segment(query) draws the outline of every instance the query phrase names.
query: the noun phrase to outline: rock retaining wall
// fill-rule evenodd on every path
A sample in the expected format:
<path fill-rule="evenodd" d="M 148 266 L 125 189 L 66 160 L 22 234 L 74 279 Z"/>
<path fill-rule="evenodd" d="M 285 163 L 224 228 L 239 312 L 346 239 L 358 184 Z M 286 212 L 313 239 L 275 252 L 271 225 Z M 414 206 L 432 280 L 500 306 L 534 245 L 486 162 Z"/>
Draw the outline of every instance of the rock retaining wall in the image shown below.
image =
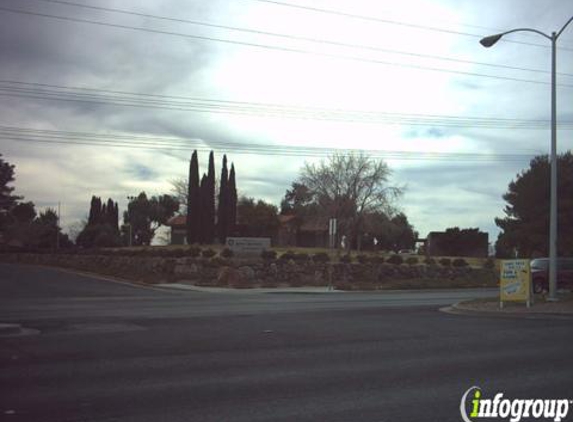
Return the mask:
<path fill-rule="evenodd" d="M 291 260 L 238 259 L 186 257 L 178 258 L 76 254 L 7 254 L 0 254 L 0 261 L 4 262 L 61 267 L 113 276 L 140 282 L 149 283 L 185 282 L 205 286 L 227 286 L 240 288 L 286 286 L 325 286 L 331 283 L 338 288 L 347 290 L 413 287 L 417 288 L 430 287 L 469 287 L 496 286 L 497 278 L 491 269 L 481 269 L 445 267 L 437 265 L 401 265 L 364 263 L 315 263 L 310 260 L 303 262 Z"/>

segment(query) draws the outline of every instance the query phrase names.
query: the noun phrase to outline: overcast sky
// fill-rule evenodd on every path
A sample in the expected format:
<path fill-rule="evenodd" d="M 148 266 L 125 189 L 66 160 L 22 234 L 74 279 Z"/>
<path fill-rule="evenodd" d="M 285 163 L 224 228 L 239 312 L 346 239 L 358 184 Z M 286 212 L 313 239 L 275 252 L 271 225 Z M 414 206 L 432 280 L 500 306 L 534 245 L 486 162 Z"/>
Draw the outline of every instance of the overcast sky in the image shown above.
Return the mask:
<path fill-rule="evenodd" d="M 248 0 L 88 1 L 4 0 L 0 2 L 0 153 L 16 167 L 16 190 L 41 208 L 61 203 L 64 228 L 86 217 L 92 194 L 119 201 L 122 211 L 129 195 L 169 193 L 171 179 L 187 177 L 188 161 L 193 149 L 199 148 L 201 171 L 205 171 L 209 149 L 215 149 L 217 173 L 224 152 L 236 166 L 239 193 L 277 204 L 305 162 L 316 162 L 334 150 L 363 149 L 388 163 L 393 172 L 391 184 L 407 187 L 399 205 L 422 236 L 449 227 L 480 227 L 494 241 L 498 232 L 493 219 L 504 214 L 502 195 L 518 172 L 527 167 L 532 156 L 549 153 L 550 81 L 550 41 L 528 33 L 510 34 L 489 50 L 477 43 L 481 36 L 519 27 L 532 27 L 545 32 L 558 31 L 573 13 L 573 2 L 562 0 L 397 1 L 301 0 L 268 1 Z M 559 39 L 558 60 L 558 151 L 572 149 L 573 100 L 573 24 Z"/>

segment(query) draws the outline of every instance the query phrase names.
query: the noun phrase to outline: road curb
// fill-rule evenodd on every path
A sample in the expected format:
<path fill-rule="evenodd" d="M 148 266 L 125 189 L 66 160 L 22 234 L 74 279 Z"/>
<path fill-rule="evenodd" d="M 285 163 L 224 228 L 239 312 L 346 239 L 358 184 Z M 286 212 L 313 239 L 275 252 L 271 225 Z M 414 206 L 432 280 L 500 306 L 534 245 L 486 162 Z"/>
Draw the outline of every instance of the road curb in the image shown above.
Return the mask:
<path fill-rule="evenodd" d="M 573 320 L 573 314 L 555 313 L 531 313 L 500 311 L 478 310 L 463 308 L 463 302 L 459 302 L 452 305 L 440 308 L 439 311 L 453 315 L 473 316 L 480 317 L 512 318 L 525 319 L 546 319 L 569 320 Z"/>

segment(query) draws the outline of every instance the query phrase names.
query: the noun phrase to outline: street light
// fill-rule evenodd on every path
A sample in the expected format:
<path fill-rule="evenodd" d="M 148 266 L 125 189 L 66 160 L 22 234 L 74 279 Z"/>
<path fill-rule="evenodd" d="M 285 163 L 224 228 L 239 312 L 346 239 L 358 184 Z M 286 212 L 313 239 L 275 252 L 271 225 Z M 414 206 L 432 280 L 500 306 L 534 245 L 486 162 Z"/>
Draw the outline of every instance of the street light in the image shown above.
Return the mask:
<path fill-rule="evenodd" d="M 572 16 L 557 33 L 553 32 L 549 35 L 536 29 L 526 28 L 519 28 L 497 34 L 491 35 L 481 39 L 480 42 L 484 47 L 488 48 L 492 46 L 496 43 L 505 35 L 516 32 L 534 32 L 550 40 L 552 51 L 551 78 L 551 167 L 550 190 L 550 222 L 549 245 L 549 295 L 548 300 L 553 301 L 557 300 L 556 295 L 557 277 L 557 181 L 556 126 L 556 43 L 559 37 L 568 25 L 573 21 Z"/>

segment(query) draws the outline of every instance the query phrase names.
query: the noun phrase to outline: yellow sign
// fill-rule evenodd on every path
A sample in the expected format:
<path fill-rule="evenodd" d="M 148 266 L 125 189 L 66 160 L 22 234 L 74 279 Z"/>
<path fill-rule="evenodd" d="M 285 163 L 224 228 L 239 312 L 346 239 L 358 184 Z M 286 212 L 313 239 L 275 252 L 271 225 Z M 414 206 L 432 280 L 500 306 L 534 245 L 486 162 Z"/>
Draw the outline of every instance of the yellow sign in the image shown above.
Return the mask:
<path fill-rule="evenodd" d="M 500 302 L 521 301 L 529 303 L 531 298 L 531 277 L 529 260 L 503 260 L 501 263 L 500 286 Z"/>

